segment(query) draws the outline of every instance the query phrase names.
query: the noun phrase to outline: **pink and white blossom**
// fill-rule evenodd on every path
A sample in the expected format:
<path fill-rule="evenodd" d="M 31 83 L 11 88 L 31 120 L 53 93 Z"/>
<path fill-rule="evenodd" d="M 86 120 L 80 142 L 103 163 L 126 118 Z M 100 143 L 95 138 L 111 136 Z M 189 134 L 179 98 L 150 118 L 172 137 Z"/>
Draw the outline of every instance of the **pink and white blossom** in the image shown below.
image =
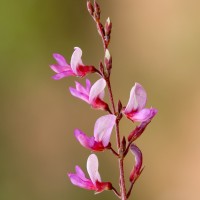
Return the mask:
<path fill-rule="evenodd" d="M 103 101 L 104 96 L 105 92 L 104 90 L 106 86 L 106 81 L 102 78 L 98 80 L 91 86 L 91 82 L 87 79 L 86 80 L 86 85 L 85 87 L 80 84 L 79 82 L 75 82 L 76 86 L 76 88 L 70 87 L 69 89 L 71 94 L 76 97 L 81 99 L 89 104 L 94 108 L 96 109 L 109 110 L 108 104 Z"/>
<path fill-rule="evenodd" d="M 80 143 L 83 147 L 87 148 L 94 151 L 102 151 L 109 146 L 110 139 L 113 127 L 114 127 L 116 119 L 116 116 L 114 115 L 109 114 L 104 116 L 103 116 L 98 119 L 97 120 L 94 127 L 94 136 L 90 137 L 88 137 L 85 133 L 78 129 L 77 128 L 74 132 L 76 138 Z"/>
<path fill-rule="evenodd" d="M 101 179 L 98 169 L 99 165 L 97 156 L 95 154 L 91 154 L 88 158 L 87 163 L 87 169 L 90 179 L 85 177 L 85 175 L 81 168 L 78 166 L 76 166 L 75 171 L 76 169 L 76 173 L 68 173 L 68 177 L 69 177 L 71 182 L 76 186 L 89 190 L 93 190 L 97 193 L 101 192 L 105 190 L 111 190 L 112 188 L 112 184 L 109 182 L 102 182 Z"/>
<path fill-rule="evenodd" d="M 68 64 L 64 57 L 61 55 L 56 53 L 52 55 L 57 62 L 57 64 L 50 65 L 51 69 L 55 72 L 56 72 L 56 75 L 53 76 L 53 79 L 58 80 L 64 78 L 64 77 L 73 76 L 83 77 L 89 73 L 92 73 L 96 71 L 95 67 L 94 66 L 90 66 L 84 65 L 81 58 L 82 56 L 82 51 L 79 47 L 75 47 L 71 59 L 70 64 Z"/>
<path fill-rule="evenodd" d="M 139 83 L 135 83 L 135 84 L 131 90 L 130 95 L 130 97 L 127 105 L 124 110 L 124 114 L 127 115 L 125 116 L 134 122 L 141 122 L 152 119 L 156 114 L 157 113 L 157 109 L 153 108 L 145 108 L 147 99 L 147 95 L 145 90 L 144 89 Z"/>
<path fill-rule="evenodd" d="M 138 147 L 136 145 L 132 144 L 131 143 L 130 149 L 133 154 L 135 157 L 135 163 L 133 168 L 130 174 L 129 180 L 131 181 L 129 182 L 135 182 L 136 180 L 140 175 L 143 169 L 142 166 L 143 160 L 142 153 Z"/>

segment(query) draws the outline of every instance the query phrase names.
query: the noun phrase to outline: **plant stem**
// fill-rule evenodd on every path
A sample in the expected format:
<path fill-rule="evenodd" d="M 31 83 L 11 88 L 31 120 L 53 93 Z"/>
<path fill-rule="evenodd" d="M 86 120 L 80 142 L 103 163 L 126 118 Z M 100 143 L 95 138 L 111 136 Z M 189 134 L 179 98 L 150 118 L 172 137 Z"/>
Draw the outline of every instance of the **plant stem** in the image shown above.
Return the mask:
<path fill-rule="evenodd" d="M 113 154 L 118 157 L 119 157 L 119 155 L 111 146 L 107 148 L 110 149 Z"/>
<path fill-rule="evenodd" d="M 120 186 L 121 196 L 121 200 L 127 200 L 126 191 L 125 183 L 124 172 L 124 166 L 123 162 L 124 158 L 123 155 L 119 158 L 119 162 L 120 178 Z M 113 111 L 116 115 L 116 112 L 114 102 L 111 86 L 109 77 L 106 81 L 107 81 L 107 83 L 110 99 L 113 109 Z M 119 120 L 116 120 L 116 138 L 118 150 L 119 156 L 120 154 L 120 152 L 121 148 L 120 141 L 119 124 Z"/>
<path fill-rule="evenodd" d="M 123 158 L 120 158 L 119 161 L 120 175 L 120 185 L 121 189 L 120 187 L 121 191 L 121 200 L 127 200 L 126 189 L 125 184 L 124 173 L 124 169 Z"/>
<path fill-rule="evenodd" d="M 114 187 L 112 187 L 112 189 L 116 196 L 120 199 L 121 199 L 121 196 L 120 195 Z"/>
<path fill-rule="evenodd" d="M 117 119 L 115 123 L 116 131 L 116 140 L 118 152 L 119 157 L 118 159 L 119 163 L 120 177 L 120 189 L 121 195 L 119 196 L 120 195 L 116 195 L 122 199 L 120 200 L 127 200 L 126 189 L 125 185 L 124 172 L 124 162 L 123 164 L 124 157 L 124 153 L 122 149 L 121 148 L 120 138 L 119 125 L 119 119 Z M 110 74 L 106 77 L 104 76 L 105 81 L 106 81 L 109 93 L 109 97 L 112 105 L 113 113 L 113 114 L 117 116 L 116 108 L 115 107 L 113 95 L 110 80 Z M 105 32 L 104 28 L 100 21 L 100 17 L 99 19 L 95 20 L 96 21 L 97 29 L 99 33 L 102 40 L 105 54 L 106 50 L 108 47 L 105 42 L 104 38 Z M 112 67 L 113 66 L 110 66 L 110 70 Z"/>
<path fill-rule="evenodd" d="M 114 102 L 112 91 L 111 85 L 110 82 L 110 78 L 107 78 L 106 80 L 108 88 L 110 100 L 111 102 L 114 114 L 116 115 L 116 111 L 115 107 Z"/>

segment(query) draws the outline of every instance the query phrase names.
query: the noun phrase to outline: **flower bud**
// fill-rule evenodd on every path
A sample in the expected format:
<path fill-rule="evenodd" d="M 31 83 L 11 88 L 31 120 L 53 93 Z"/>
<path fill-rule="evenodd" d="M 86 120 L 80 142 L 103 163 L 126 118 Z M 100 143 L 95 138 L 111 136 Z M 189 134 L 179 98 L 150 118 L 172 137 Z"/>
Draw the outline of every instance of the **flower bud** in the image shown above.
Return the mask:
<path fill-rule="evenodd" d="M 104 67 L 102 63 L 103 62 L 100 62 L 99 69 L 102 74 L 104 74 Z"/>
<path fill-rule="evenodd" d="M 122 109 L 122 104 L 120 100 L 118 102 L 118 113 L 120 113 Z"/>
<path fill-rule="evenodd" d="M 112 27 L 112 24 L 109 17 L 108 17 L 105 24 L 105 34 L 108 36 L 110 36 Z"/>
<path fill-rule="evenodd" d="M 129 180 L 131 181 L 129 182 L 135 182 L 138 177 L 139 177 L 142 172 L 143 168 L 142 167 L 143 159 L 141 150 L 135 145 L 133 144 L 131 144 L 130 149 L 135 158 L 135 163 L 133 168 L 130 174 Z"/>
<path fill-rule="evenodd" d="M 92 5 L 90 1 L 87 1 L 87 7 L 89 13 L 91 13 L 89 14 L 93 16 L 94 11 L 94 7 Z"/>
<path fill-rule="evenodd" d="M 133 142 L 134 141 L 143 133 L 147 126 L 151 121 L 152 120 L 148 120 L 144 122 L 142 122 L 139 126 L 135 126 L 137 127 L 129 134 L 128 139 L 129 142 Z"/>
<path fill-rule="evenodd" d="M 123 153 L 125 151 L 126 147 L 126 140 L 124 136 L 123 137 L 121 142 L 121 146 Z"/>
<path fill-rule="evenodd" d="M 98 22 L 100 19 L 100 12 L 101 12 L 99 4 L 95 1 L 94 2 L 94 10 L 95 14 L 95 18 Z"/>
<path fill-rule="evenodd" d="M 105 54 L 105 58 L 104 59 L 105 65 L 107 70 L 110 71 L 112 67 L 112 58 L 108 49 L 106 49 Z"/>

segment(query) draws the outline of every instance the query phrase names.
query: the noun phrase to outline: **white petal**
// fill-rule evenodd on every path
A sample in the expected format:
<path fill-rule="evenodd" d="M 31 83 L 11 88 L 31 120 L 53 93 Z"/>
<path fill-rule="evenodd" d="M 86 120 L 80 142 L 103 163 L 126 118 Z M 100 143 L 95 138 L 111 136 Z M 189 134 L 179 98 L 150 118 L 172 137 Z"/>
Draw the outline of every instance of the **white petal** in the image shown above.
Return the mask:
<path fill-rule="evenodd" d="M 106 81 L 102 78 L 100 79 L 95 82 L 91 88 L 89 96 L 89 102 L 92 103 L 92 101 L 98 97 L 102 98 L 100 99 L 102 100 L 104 96 L 104 90 L 106 86 Z"/>
<path fill-rule="evenodd" d="M 94 128 L 94 133 L 95 141 L 100 142 L 101 140 L 105 148 L 107 146 L 110 140 L 110 135 L 111 137 L 112 130 L 115 124 L 116 116 L 114 115 L 108 114 L 110 115 L 106 115 L 99 118 L 96 122 Z"/>
<path fill-rule="evenodd" d="M 94 183 L 92 184 L 96 184 L 96 180 L 97 181 L 101 182 L 101 178 L 99 173 L 98 170 L 98 165 L 99 165 L 97 156 L 95 154 L 91 154 L 88 158 L 87 163 L 87 170 L 91 180 Z"/>
<path fill-rule="evenodd" d="M 144 108 L 146 104 L 147 96 L 146 92 L 142 86 L 138 83 L 135 83 L 135 84 L 131 90 L 130 95 L 130 97 L 128 103 L 124 112 L 127 113 L 129 113 L 133 111 L 138 111 Z"/>
<path fill-rule="evenodd" d="M 79 47 L 75 47 L 74 50 L 73 54 L 72 55 L 70 65 L 71 63 L 71 67 L 74 73 L 77 74 L 77 68 L 79 65 L 83 65 L 81 57 L 82 57 L 82 51 Z"/>

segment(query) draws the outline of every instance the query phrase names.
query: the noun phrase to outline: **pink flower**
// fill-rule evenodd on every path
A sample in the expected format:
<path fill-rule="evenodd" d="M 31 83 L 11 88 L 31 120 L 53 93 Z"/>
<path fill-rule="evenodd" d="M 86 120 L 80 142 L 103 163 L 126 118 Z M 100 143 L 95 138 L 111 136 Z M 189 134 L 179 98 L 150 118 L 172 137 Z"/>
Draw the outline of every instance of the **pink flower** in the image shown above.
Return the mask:
<path fill-rule="evenodd" d="M 53 54 L 54 59 L 56 60 L 58 64 L 55 64 L 50 66 L 52 70 L 56 72 L 57 74 L 53 76 L 53 79 L 58 80 L 62 78 L 70 76 L 74 76 L 83 77 L 89 73 L 92 73 L 96 71 L 95 67 L 91 66 L 84 65 L 81 58 L 82 56 L 82 51 L 79 47 L 75 47 L 72 55 L 70 64 L 68 64 L 63 56 L 59 54 Z"/>
<path fill-rule="evenodd" d="M 76 84 L 76 88 L 74 88 L 70 87 L 69 89 L 72 95 L 76 97 L 81 99 L 91 105 L 93 108 L 105 110 L 109 111 L 109 109 L 108 104 L 103 101 L 104 95 L 104 90 L 106 86 L 106 81 L 102 78 L 98 80 L 91 86 L 90 80 L 86 79 L 86 87 L 82 86 L 79 82 L 75 82 Z"/>
<path fill-rule="evenodd" d="M 156 114 L 157 112 L 157 110 L 153 108 L 145 108 L 147 97 L 146 91 L 144 89 L 139 83 L 135 83 L 135 84 L 131 90 L 130 95 L 130 97 L 127 105 L 125 109 L 124 108 L 124 113 L 126 116 L 128 118 L 134 122 L 137 121 L 137 122 L 141 122 L 152 119 Z"/>
<path fill-rule="evenodd" d="M 79 166 L 76 166 L 76 172 L 75 174 L 71 173 L 68 173 L 68 177 L 69 177 L 71 182 L 75 185 L 82 188 L 89 190 L 93 190 L 97 193 L 101 192 L 105 190 L 111 190 L 112 188 L 112 184 L 109 182 L 101 182 L 101 178 L 99 173 L 98 170 L 98 165 L 99 165 L 97 156 L 95 154 L 91 154 L 88 158 L 87 163 L 87 169 L 90 179 L 86 178 L 84 173 Z"/>
<path fill-rule="evenodd" d="M 102 151 L 109 146 L 110 137 L 115 123 L 116 117 L 117 116 L 113 115 L 109 114 L 101 117 L 98 119 L 97 120 L 94 127 L 94 136 L 90 137 L 89 137 L 79 129 L 76 129 L 74 133 L 76 138 L 80 143 L 83 147 L 90 149 L 94 151 Z"/>
<path fill-rule="evenodd" d="M 135 182 L 136 180 L 140 175 L 142 171 L 143 170 L 142 165 L 143 160 L 141 151 L 140 150 L 136 145 L 132 144 L 131 143 L 130 149 L 133 154 L 134 154 L 135 158 L 135 163 L 133 168 L 130 174 L 129 180 L 131 181 L 129 182 Z"/>

